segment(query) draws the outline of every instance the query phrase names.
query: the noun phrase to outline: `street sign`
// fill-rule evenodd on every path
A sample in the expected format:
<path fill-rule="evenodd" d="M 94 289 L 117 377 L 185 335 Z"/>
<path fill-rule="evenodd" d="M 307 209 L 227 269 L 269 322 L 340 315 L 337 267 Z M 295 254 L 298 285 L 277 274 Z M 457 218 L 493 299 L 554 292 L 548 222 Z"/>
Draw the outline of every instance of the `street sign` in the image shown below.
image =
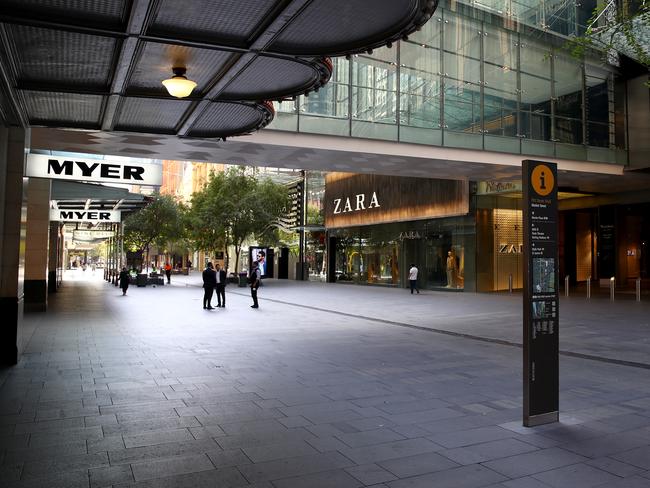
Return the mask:
<path fill-rule="evenodd" d="M 73 239 L 81 241 L 84 241 L 100 239 L 107 239 L 113 237 L 116 233 L 112 231 L 94 230 L 73 230 Z"/>
<path fill-rule="evenodd" d="M 559 319 L 558 224 L 557 181 L 557 167 L 555 163 L 525 160 L 522 167 L 524 246 L 523 345 L 524 375 L 523 422 L 525 426 L 534 426 L 558 421 L 559 413 Z"/>

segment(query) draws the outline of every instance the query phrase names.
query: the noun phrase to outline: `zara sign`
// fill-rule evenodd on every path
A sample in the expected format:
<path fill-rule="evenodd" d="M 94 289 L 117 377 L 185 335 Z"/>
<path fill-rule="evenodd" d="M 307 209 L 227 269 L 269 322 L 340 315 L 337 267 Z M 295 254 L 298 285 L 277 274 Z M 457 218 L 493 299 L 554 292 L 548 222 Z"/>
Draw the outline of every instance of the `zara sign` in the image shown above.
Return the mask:
<path fill-rule="evenodd" d="M 29 177 L 86 181 L 156 186 L 162 184 L 162 166 L 148 163 L 125 163 L 96 159 L 67 158 L 36 154 L 28 154 L 25 169 L 25 175 Z"/>

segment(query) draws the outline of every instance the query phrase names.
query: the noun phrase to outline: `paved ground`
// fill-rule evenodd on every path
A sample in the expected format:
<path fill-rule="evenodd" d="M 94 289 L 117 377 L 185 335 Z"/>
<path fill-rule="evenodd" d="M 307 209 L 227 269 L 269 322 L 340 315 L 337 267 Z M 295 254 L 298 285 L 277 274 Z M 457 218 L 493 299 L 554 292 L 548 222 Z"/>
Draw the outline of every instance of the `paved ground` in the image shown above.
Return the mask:
<path fill-rule="evenodd" d="M 612 304 L 605 300 L 563 299 L 562 347 L 566 352 L 609 357 L 613 362 L 562 355 L 561 360 L 561 423 L 529 429 L 521 427 L 521 348 L 471 337 L 518 343 L 520 339 L 519 297 L 428 292 L 413 296 L 403 290 L 269 281 L 260 291 L 260 310 L 251 310 L 246 289 L 228 287 L 228 308 L 202 311 L 198 276 L 174 277 L 172 286 L 130 289 L 128 296 L 99 279 L 79 273 L 69 275 L 46 314 L 29 317 L 34 333 L 20 364 L 3 372 L 0 394 L 0 486 L 93 487 L 115 486 L 162 487 L 349 488 L 433 488 L 650 487 L 650 389 L 647 304 L 628 300 Z M 425 327 L 467 336 L 428 331 Z"/>

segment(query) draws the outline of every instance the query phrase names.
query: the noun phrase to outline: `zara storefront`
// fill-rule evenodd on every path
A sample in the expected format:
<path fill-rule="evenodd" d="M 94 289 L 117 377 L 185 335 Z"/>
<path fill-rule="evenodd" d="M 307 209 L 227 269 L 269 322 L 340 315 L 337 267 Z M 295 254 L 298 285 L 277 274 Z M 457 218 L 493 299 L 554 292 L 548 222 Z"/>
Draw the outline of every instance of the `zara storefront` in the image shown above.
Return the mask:
<path fill-rule="evenodd" d="M 418 282 L 421 289 L 476 290 L 475 253 L 476 229 L 474 212 L 470 208 L 470 182 L 463 181 L 339 173 L 328 173 L 325 177 L 324 212 L 328 241 L 328 281 L 404 287 L 408 284 L 408 271 L 412 263 L 419 268 Z"/>

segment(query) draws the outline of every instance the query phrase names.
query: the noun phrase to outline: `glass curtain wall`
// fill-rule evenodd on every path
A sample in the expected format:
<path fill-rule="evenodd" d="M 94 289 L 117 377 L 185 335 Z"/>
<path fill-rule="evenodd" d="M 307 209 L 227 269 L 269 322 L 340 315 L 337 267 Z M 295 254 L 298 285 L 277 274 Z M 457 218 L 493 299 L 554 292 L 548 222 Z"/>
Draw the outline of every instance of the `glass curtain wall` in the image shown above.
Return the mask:
<path fill-rule="evenodd" d="M 334 71 L 331 82 L 318 92 L 276 104 L 277 115 L 270 128 L 303 132 L 349 136 L 554 157 L 562 157 L 625 164 L 624 138 L 619 137 L 625 117 L 617 113 L 624 104 L 624 92 L 614 92 L 613 71 L 596 60 L 588 59 L 582 64 L 565 52 L 527 34 L 519 33 L 440 8 L 435 15 L 420 31 L 388 48 L 377 49 L 373 54 L 334 59 Z"/>
<path fill-rule="evenodd" d="M 419 269 L 418 284 L 420 288 L 439 288 L 462 290 L 470 283 L 470 289 L 473 289 L 475 280 L 473 264 L 469 265 L 467 260 L 474 260 L 475 224 L 471 216 L 458 217 L 330 230 L 330 236 L 335 238 L 336 246 L 336 267 L 335 272 L 336 282 L 408 287 L 408 274 L 411 264 L 415 264 Z"/>

